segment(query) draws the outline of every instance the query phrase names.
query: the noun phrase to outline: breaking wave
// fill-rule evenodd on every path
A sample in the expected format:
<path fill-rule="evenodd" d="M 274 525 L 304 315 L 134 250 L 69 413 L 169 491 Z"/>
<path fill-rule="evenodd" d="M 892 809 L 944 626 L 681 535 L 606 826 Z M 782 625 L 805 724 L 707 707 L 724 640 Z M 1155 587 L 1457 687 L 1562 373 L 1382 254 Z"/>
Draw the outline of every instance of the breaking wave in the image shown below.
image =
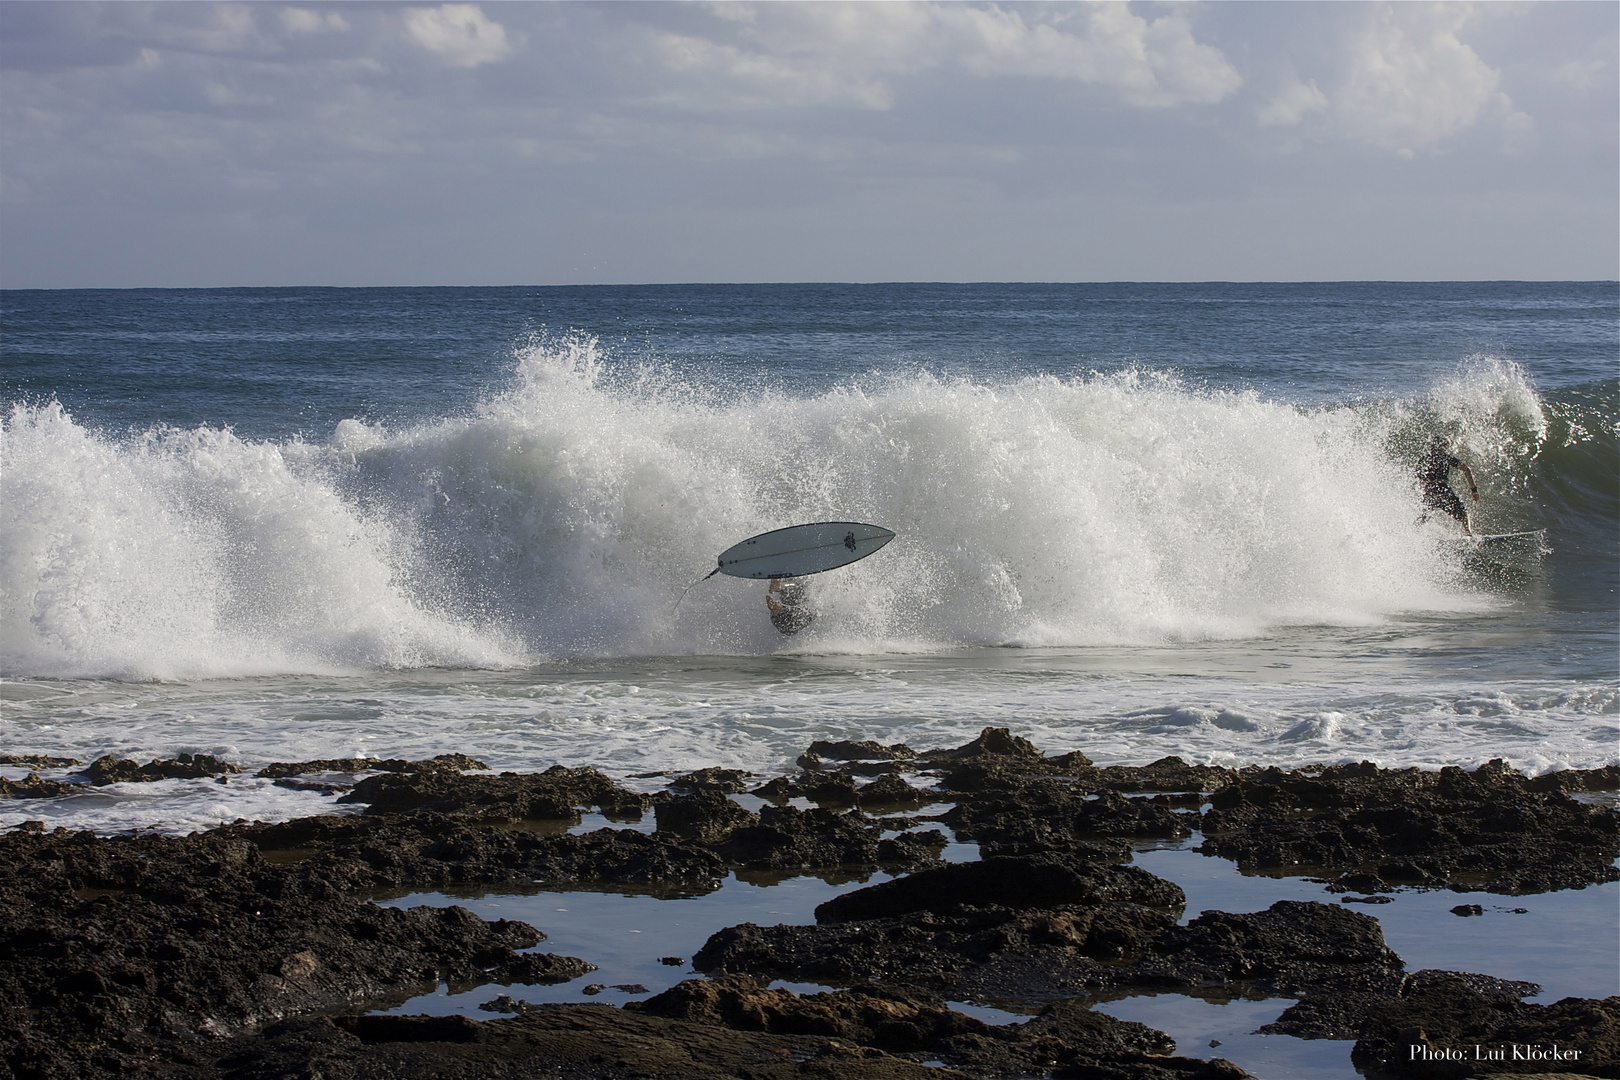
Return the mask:
<path fill-rule="evenodd" d="M 675 602 L 724 547 L 756 532 L 820 518 L 871 520 L 899 534 L 880 555 L 812 581 L 819 617 L 791 648 L 874 653 L 978 645 L 1075 645 L 1253 637 L 1285 625 L 1372 624 L 1404 611 L 1473 608 L 1495 601 L 1458 571 L 1445 522 L 1413 527 L 1421 513 L 1410 467 L 1432 432 L 1453 436 L 1487 490 L 1486 528 L 1526 528 L 1555 518 L 1599 537 L 1614 533 L 1615 384 L 1541 398 L 1516 366 L 1484 357 L 1464 364 L 1420 399 L 1304 406 L 1195 385 L 1153 370 L 984 383 L 920 373 L 862 379 L 811 397 L 780 390 L 734 397 L 657 368 L 614 365 L 587 335 L 528 340 L 516 350 L 516 383 L 467 414 L 393 430 L 346 419 L 325 443 L 243 441 L 226 429 L 158 430 L 118 439 L 81 427 L 56 403 L 14 405 L 1 426 L 0 662 L 9 675 L 168 678 L 433 666 L 497 667 L 556 657 L 769 652 L 784 646 L 763 615 L 763 585 L 716 577 Z"/>

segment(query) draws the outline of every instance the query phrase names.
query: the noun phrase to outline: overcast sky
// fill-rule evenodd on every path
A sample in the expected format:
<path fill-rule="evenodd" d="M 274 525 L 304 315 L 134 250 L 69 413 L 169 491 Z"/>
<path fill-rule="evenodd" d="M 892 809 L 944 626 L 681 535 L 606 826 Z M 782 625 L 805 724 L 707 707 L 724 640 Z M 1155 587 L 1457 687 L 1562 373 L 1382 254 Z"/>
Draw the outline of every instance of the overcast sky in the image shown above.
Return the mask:
<path fill-rule="evenodd" d="M 4 287 L 477 284 L 739 281 L 1023 280 L 1612 279 L 1620 275 L 1620 4 L 1445 4 L 575 4 L 0 3 L 0 8 L 0 282 Z"/>

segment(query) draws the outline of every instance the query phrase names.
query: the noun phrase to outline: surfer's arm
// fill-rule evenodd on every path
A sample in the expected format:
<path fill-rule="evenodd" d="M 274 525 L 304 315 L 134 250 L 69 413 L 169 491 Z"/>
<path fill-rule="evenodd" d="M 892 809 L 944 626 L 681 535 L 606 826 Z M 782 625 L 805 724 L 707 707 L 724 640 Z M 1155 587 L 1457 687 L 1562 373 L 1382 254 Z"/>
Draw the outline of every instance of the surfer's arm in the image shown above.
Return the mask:
<path fill-rule="evenodd" d="M 1475 480 L 1471 471 L 1467 465 L 1459 461 L 1456 467 L 1461 471 L 1468 482 L 1472 496 L 1475 502 L 1479 502 L 1479 494 Z"/>

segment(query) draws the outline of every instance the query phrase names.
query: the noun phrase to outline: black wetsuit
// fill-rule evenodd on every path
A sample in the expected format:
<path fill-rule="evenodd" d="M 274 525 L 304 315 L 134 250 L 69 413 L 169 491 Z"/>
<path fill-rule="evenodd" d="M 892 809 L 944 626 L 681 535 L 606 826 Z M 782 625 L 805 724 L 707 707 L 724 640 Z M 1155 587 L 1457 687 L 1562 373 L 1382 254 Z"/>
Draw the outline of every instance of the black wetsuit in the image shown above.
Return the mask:
<path fill-rule="evenodd" d="M 1449 478 L 1451 470 L 1460 466 L 1462 462 L 1442 445 L 1430 446 L 1418 463 L 1417 474 L 1425 506 L 1446 512 L 1460 522 L 1467 524 L 1467 512 L 1465 506 L 1450 485 Z"/>

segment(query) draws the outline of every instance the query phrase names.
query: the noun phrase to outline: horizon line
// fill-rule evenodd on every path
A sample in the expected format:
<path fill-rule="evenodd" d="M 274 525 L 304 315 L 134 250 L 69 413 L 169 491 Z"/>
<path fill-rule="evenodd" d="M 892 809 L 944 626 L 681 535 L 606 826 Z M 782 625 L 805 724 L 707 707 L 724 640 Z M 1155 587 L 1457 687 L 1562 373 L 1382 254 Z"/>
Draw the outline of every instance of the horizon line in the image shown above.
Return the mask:
<path fill-rule="evenodd" d="M 807 287 L 969 286 L 1174 285 L 1620 285 L 1620 278 L 1572 279 L 1537 278 L 1429 279 L 1326 278 L 1322 279 L 1182 279 L 1006 280 L 906 280 L 864 281 L 811 280 L 797 281 L 684 281 L 467 284 L 334 285 L 326 284 L 224 285 L 23 286 L 0 286 L 0 292 L 143 291 L 220 291 L 289 289 L 318 290 L 435 289 L 572 289 L 576 288 Z"/>

